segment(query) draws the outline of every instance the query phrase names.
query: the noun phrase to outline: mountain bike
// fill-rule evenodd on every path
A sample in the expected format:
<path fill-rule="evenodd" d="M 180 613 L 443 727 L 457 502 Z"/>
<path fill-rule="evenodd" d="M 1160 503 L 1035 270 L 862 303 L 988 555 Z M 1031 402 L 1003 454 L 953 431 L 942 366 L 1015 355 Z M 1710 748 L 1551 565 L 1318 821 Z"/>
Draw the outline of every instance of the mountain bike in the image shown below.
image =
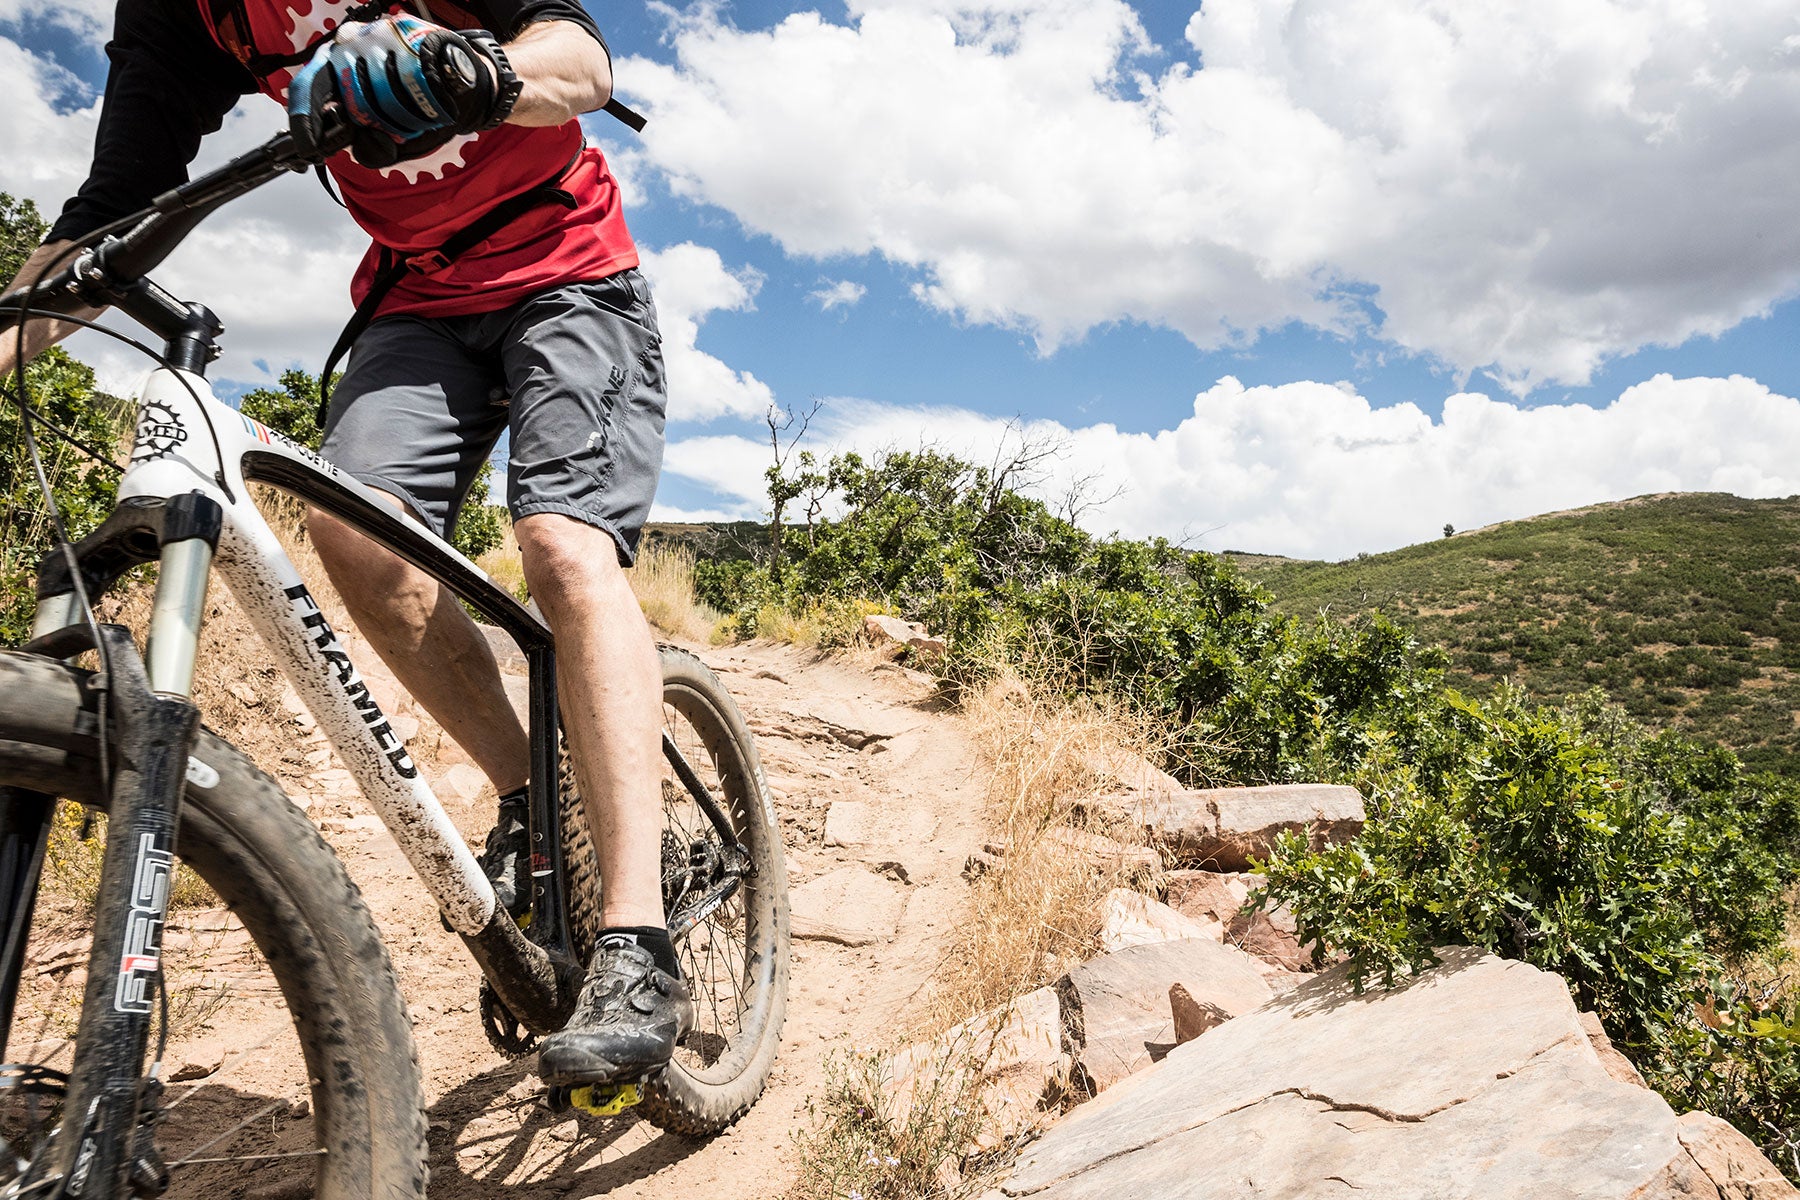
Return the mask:
<path fill-rule="evenodd" d="M 600 923 L 600 887 L 586 821 L 559 732 L 554 643 L 547 626 L 441 539 L 399 515 L 315 453 L 216 400 L 204 376 L 223 328 L 205 306 L 176 299 L 146 277 L 191 230 L 224 203 L 305 165 L 285 134 L 87 238 L 72 263 L 37 286 L 0 297 L 0 324 L 110 305 L 163 341 L 157 364 L 137 397 L 134 444 L 112 515 L 78 542 L 65 539 L 41 563 L 31 641 L 0 653 L 0 1153 L 0 1198 L 159 1196 L 184 1174 L 209 1164 L 310 1158 L 320 1200 L 424 1195 L 426 1128 L 416 1051 L 393 967 L 361 896 L 309 817 L 242 753 L 200 725 L 192 694 L 210 574 L 216 569 L 480 969 L 479 1016 L 495 1048 L 519 1056 L 567 1021 Z M 629 1106 L 664 1129 L 703 1137 L 735 1122 L 762 1093 L 777 1052 L 789 971 L 783 847 L 753 739 L 727 690 L 695 656 L 664 646 L 662 892 L 669 925 L 695 1005 L 697 1023 L 667 1067 L 639 1081 L 549 1092 L 550 1107 L 611 1114 Z M 519 644 L 529 670 L 531 902 L 529 920 L 510 917 L 248 492 L 262 483 L 335 515 L 435 578 Z M 199 1147 L 165 1145 L 182 1116 L 163 1068 L 170 1022 L 164 939 L 176 862 L 190 864 L 249 932 L 292 1018 L 307 1100 L 282 1107 L 301 1122 L 259 1153 L 233 1153 L 261 1125 L 254 1115 Z M 71 1061 L 7 1062 L 47 847 L 59 799 L 106 813 L 104 849 Z M 92 603 L 136 566 L 157 567 L 147 634 L 141 651 L 126 628 L 97 622 Z"/>

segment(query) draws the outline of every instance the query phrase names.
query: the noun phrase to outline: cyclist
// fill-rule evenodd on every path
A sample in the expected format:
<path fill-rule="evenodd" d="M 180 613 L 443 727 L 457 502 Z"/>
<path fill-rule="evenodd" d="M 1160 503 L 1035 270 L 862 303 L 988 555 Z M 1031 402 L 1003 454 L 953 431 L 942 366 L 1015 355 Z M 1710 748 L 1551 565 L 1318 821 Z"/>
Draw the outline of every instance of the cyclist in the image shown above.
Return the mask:
<path fill-rule="evenodd" d="M 665 925 L 660 886 L 660 670 L 652 637 L 625 578 L 661 469 L 665 400 L 657 320 L 611 172 L 598 149 L 585 145 L 577 115 L 612 105 L 610 52 L 580 0 L 418 0 L 411 4 L 325 0 L 118 0 L 93 168 L 17 281 L 29 282 L 64 246 L 182 182 L 203 135 L 216 130 L 240 97 L 257 90 L 285 104 L 297 144 L 317 149 L 328 112 L 340 110 L 357 129 L 353 147 L 325 163 L 351 215 L 373 239 L 351 285 L 359 306 L 348 367 L 331 396 L 322 453 L 440 535 L 450 530 L 475 473 L 504 428 L 512 433 L 507 493 L 528 584 L 556 638 L 562 716 L 599 855 L 604 925 L 574 1017 L 540 1046 L 539 1071 L 553 1085 L 632 1079 L 667 1062 L 693 1014 Z M 528 902 L 524 813 L 529 741 L 507 700 L 490 647 L 446 589 L 323 512 L 311 511 L 309 533 L 355 621 L 403 684 L 476 760 L 503 798 L 482 859 L 501 903 L 517 916 Z M 36 353 L 74 327 L 42 321 L 26 329 L 26 353 Z M 10 371 L 15 344 L 7 337 L 0 366 Z"/>

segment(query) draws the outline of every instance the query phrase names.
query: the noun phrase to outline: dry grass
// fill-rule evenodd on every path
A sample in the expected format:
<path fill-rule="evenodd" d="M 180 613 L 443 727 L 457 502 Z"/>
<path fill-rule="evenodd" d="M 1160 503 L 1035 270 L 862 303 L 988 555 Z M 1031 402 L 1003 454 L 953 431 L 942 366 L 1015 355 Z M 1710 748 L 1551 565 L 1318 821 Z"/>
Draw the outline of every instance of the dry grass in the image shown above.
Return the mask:
<path fill-rule="evenodd" d="M 888 1058 L 869 1051 L 835 1053 L 825 1061 L 821 1093 L 808 1103 L 809 1127 L 797 1135 L 799 1173 L 788 1193 L 789 1200 L 934 1200 L 977 1195 L 987 1181 L 963 1175 L 964 1152 L 980 1133 L 985 1118 L 979 1092 L 979 1064 L 963 1061 L 942 1064 L 898 1106 Z"/>
<path fill-rule="evenodd" d="M 986 801 L 996 842 L 1005 844 L 999 866 L 977 879 L 914 1029 L 916 1049 L 900 1058 L 868 1051 L 841 1057 L 829 1065 L 823 1090 L 809 1106 L 813 1121 L 797 1138 L 802 1166 L 792 1200 L 933 1200 L 982 1195 L 1004 1167 L 1016 1137 L 994 1142 L 982 1096 L 996 1042 L 955 1036 L 956 1029 L 987 1028 L 1022 995 L 1055 982 L 1074 965 L 1099 953 L 1103 900 L 1110 889 L 1131 884 L 1128 867 L 1100 863 L 1050 834 L 1055 830 L 1086 827 L 1083 803 L 1114 788 L 1102 768 L 1158 749 L 1152 725 L 1107 701 L 1067 698 L 1047 681 L 1015 669 L 1001 671 L 985 689 L 964 695 L 964 719 L 991 765 Z M 892 1063 L 912 1058 L 914 1073 L 906 1083 L 891 1078 Z M 1041 1120 L 1055 1119 L 1058 1095 L 1051 1094 Z M 1122 841 L 1134 835 L 1110 828 L 1102 832 Z M 996 1146 L 989 1153 L 974 1153 L 977 1145 Z"/>
<path fill-rule="evenodd" d="M 510 519 L 504 522 L 502 541 L 473 561 L 489 576 L 491 581 L 524 604 L 529 598 L 519 548 Z"/>
<path fill-rule="evenodd" d="M 1124 754 L 1149 755 L 1156 749 L 1155 732 L 1147 722 L 1116 704 L 1088 698 L 1070 699 L 1016 671 L 1007 671 L 965 701 L 965 721 L 993 766 L 986 797 L 997 840 L 1006 846 L 1000 869 L 985 874 L 972 889 L 968 908 L 933 987 L 930 1021 L 940 1028 L 1006 1004 L 1028 991 L 1053 983 L 1074 965 L 1098 953 L 1102 903 L 1109 890 L 1132 883 L 1124 867 L 1099 865 L 1067 844 L 1045 836 L 1053 829 L 1085 827 L 1082 804 L 1111 786 L 1097 767 Z M 1130 841 L 1130 831 L 1104 830 L 1109 836 Z"/>
<path fill-rule="evenodd" d="M 642 545 L 635 565 L 627 572 L 632 588 L 647 619 L 659 630 L 690 642 L 707 643 L 722 619 L 722 614 L 696 600 L 694 580 L 696 557 L 692 548 L 647 541 Z"/>

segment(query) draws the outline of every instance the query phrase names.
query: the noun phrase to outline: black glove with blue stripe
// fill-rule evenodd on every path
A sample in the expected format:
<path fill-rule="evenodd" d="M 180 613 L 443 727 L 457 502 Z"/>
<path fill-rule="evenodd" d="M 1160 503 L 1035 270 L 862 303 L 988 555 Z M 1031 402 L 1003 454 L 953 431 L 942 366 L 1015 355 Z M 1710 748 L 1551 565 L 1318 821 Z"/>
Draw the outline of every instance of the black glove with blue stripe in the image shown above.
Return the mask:
<path fill-rule="evenodd" d="M 497 41 L 484 30 L 453 31 L 415 17 L 399 15 L 368 23 L 348 22 L 295 73 L 287 98 L 291 132 L 303 156 L 322 159 L 324 121 L 334 105 L 358 130 L 352 149 L 361 165 L 377 168 L 432 152 L 458 134 L 481 131 L 502 124 L 517 99 L 521 87 Z"/>

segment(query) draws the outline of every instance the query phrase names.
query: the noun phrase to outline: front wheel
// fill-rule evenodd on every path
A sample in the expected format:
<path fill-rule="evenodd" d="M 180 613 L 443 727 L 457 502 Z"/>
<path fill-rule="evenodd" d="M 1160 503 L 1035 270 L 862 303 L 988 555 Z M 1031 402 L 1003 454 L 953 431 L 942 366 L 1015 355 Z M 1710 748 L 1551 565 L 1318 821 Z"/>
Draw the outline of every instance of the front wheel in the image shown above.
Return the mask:
<path fill-rule="evenodd" d="M 229 942 L 238 921 L 257 951 L 231 957 L 232 998 L 261 1013 L 277 989 L 299 1043 L 284 1045 L 279 1012 L 271 1012 L 270 1038 L 236 1054 L 254 1073 L 256 1087 L 234 1088 L 240 1077 L 218 1070 L 218 1083 L 171 1083 L 156 1141 L 173 1171 L 172 1198 L 234 1195 L 246 1168 L 292 1176 L 295 1192 L 325 1200 L 402 1200 L 426 1195 L 426 1127 L 411 1029 L 389 958 L 357 889 L 311 822 L 272 781 L 226 741 L 202 730 L 191 757 L 176 850 L 229 908 L 230 926 L 203 937 Z M 100 805 L 95 699 L 89 673 L 41 657 L 0 652 L 0 803 L 11 787 Z M 46 993 L 16 1012 L 9 1034 L 9 1057 L 39 1045 L 46 1062 L 17 1064 L 15 1074 L 48 1081 L 69 1047 L 56 1039 L 58 993 Z M 0 1135 L 27 1159 L 56 1125 L 56 1105 L 22 1102 L 0 1106 Z M 34 980 L 47 980 L 60 947 L 39 951 Z M 223 1008 L 209 1022 L 242 1037 L 233 1008 Z M 72 948 L 67 957 L 85 962 L 85 952 Z M 163 944 L 168 958 L 177 939 L 173 934 Z"/>
<path fill-rule="evenodd" d="M 727 855 L 727 845 L 665 756 L 661 785 L 664 807 L 662 870 L 665 911 L 673 928 L 704 912 L 674 943 L 684 978 L 694 1001 L 696 1026 L 679 1045 L 669 1066 L 647 1082 L 639 1111 L 658 1127 L 687 1136 L 711 1136 L 736 1122 L 761 1095 L 774 1065 L 785 1015 L 789 966 L 789 935 L 785 861 L 776 820 L 752 735 L 735 703 L 716 675 L 692 654 L 667 646 L 661 648 L 664 730 L 670 742 L 722 810 L 748 860 L 748 870 L 727 900 L 713 908 L 704 899 Z M 586 961 L 600 930 L 600 888 L 585 813 L 566 770 L 561 791 L 571 930 L 581 961 Z"/>

